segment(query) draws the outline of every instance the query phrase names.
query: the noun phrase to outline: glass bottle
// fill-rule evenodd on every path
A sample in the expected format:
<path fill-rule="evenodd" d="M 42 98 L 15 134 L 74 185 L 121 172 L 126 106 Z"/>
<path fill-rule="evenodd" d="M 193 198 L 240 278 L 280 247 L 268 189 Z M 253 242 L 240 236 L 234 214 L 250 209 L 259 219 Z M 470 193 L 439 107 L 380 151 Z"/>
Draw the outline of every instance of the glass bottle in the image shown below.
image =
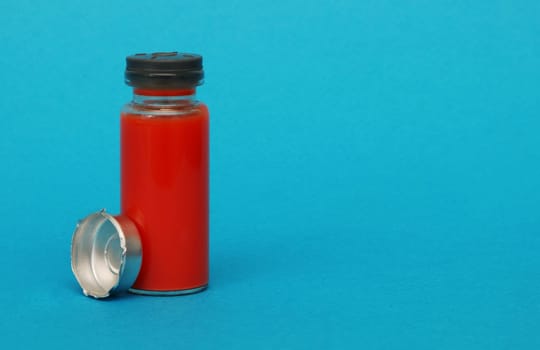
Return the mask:
<path fill-rule="evenodd" d="M 121 202 L 122 214 L 130 218 L 137 226 L 144 251 L 140 272 L 130 291 L 141 294 L 160 295 L 172 295 L 193 293 L 206 289 L 208 282 L 208 182 L 209 142 L 208 137 L 209 117 L 207 107 L 196 99 L 196 89 L 203 81 L 202 56 L 175 52 L 128 55 L 125 76 L 127 84 L 133 87 L 133 100 L 124 106 L 121 115 Z"/>

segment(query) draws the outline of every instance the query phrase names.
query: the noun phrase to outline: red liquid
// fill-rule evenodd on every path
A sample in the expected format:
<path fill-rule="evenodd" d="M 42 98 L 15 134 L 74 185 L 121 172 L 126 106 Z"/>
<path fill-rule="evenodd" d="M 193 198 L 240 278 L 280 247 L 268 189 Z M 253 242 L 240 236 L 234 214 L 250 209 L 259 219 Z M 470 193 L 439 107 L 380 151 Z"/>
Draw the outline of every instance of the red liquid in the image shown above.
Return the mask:
<path fill-rule="evenodd" d="M 143 250 L 142 266 L 137 279 L 132 288 L 149 291 L 178 291 L 205 286 L 208 282 L 208 111 L 206 105 L 198 104 L 187 114 L 160 116 L 152 116 L 133 114 L 121 114 L 121 173 L 122 213 L 132 219 L 138 227 L 141 238 Z"/>

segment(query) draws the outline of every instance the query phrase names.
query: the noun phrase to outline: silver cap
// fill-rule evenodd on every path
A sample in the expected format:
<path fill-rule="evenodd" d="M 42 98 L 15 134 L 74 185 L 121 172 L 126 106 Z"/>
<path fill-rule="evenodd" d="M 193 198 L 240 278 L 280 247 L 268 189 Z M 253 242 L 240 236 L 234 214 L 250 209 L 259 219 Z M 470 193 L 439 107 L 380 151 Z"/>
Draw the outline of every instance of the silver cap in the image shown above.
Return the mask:
<path fill-rule="evenodd" d="M 124 216 L 113 216 L 102 210 L 87 217 L 79 222 L 73 235 L 71 247 L 71 266 L 74 274 L 85 295 L 97 298 L 105 298 L 114 293 L 127 291 L 135 281 L 140 269 L 142 258 L 142 249 L 139 235 L 135 224 L 128 218 Z"/>

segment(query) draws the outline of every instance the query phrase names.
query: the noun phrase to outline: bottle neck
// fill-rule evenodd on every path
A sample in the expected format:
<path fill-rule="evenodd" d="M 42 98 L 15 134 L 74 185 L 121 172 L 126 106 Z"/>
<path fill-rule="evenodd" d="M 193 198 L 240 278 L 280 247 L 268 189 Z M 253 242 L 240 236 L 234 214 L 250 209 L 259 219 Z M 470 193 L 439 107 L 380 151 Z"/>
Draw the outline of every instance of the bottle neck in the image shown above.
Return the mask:
<path fill-rule="evenodd" d="M 135 88 L 133 91 L 133 96 L 132 103 L 136 105 L 147 107 L 155 107 L 160 108 L 190 106 L 196 104 L 196 89 L 157 90 L 153 89 L 141 89 Z"/>

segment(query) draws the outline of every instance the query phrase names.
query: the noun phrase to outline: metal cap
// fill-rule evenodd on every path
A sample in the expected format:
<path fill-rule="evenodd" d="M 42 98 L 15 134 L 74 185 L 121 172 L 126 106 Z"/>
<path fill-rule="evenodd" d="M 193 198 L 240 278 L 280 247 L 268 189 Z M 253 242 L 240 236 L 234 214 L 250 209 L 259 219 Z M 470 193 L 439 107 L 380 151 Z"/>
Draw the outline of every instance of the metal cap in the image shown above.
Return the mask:
<path fill-rule="evenodd" d="M 79 222 L 73 235 L 71 249 L 71 262 L 72 270 L 85 295 L 97 298 L 104 298 L 114 293 L 127 291 L 135 281 L 140 269 L 142 258 L 142 249 L 139 235 L 135 224 L 125 216 L 113 216 L 102 210 L 87 217 Z"/>

